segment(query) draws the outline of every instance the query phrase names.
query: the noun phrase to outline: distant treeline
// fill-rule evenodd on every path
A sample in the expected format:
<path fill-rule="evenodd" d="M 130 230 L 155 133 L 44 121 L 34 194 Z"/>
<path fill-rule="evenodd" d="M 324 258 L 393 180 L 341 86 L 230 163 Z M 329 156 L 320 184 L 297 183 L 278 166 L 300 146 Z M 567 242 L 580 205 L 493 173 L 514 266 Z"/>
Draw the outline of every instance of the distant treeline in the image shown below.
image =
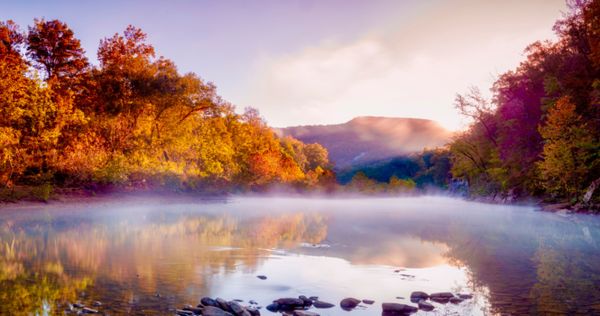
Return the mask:
<path fill-rule="evenodd" d="M 210 191 L 264 188 L 274 183 L 302 187 L 325 187 L 335 181 L 329 165 L 327 150 L 318 144 L 305 144 L 292 138 L 278 138 L 253 109 L 248 109 L 242 114 L 236 114 L 233 106 L 217 95 L 215 86 L 202 80 L 194 73 L 180 74 L 173 62 L 163 57 L 156 57 L 154 48 L 146 42 L 146 34 L 131 25 L 122 33 L 101 40 L 97 53 L 98 67 L 89 63 L 78 40 L 71 29 L 60 20 L 37 20 L 24 32 L 12 21 L 0 22 L 0 189 L 5 193 L 20 187 L 29 187 L 44 197 L 55 187 L 73 187 L 97 189 L 116 186 L 136 188 L 160 188 Z"/>
<path fill-rule="evenodd" d="M 564 18 L 556 22 L 554 29 L 559 39 L 555 42 L 535 42 L 526 49 L 527 58 L 516 69 L 501 75 L 492 87 L 493 97 L 487 101 L 476 88 L 456 98 L 456 108 L 473 121 L 467 130 L 455 137 L 445 149 L 363 165 L 339 172 L 338 179 L 363 190 L 370 186 L 380 191 L 397 179 L 405 179 L 403 185 L 422 187 L 433 184 L 444 188 L 460 179 L 467 184 L 471 195 L 503 198 L 540 197 L 550 201 L 567 202 L 577 207 L 598 210 L 600 203 L 600 115 L 600 1 L 569 1 L 570 11 Z"/>
<path fill-rule="evenodd" d="M 380 161 L 362 164 L 337 171 L 336 175 L 340 184 L 344 185 L 351 190 L 367 192 L 392 192 L 403 191 L 407 192 L 417 189 L 437 189 L 442 190 L 447 189 L 452 177 L 450 170 L 451 168 L 450 154 L 448 150 L 440 148 L 433 150 L 426 150 L 421 153 L 405 156 L 401 156 Z"/>

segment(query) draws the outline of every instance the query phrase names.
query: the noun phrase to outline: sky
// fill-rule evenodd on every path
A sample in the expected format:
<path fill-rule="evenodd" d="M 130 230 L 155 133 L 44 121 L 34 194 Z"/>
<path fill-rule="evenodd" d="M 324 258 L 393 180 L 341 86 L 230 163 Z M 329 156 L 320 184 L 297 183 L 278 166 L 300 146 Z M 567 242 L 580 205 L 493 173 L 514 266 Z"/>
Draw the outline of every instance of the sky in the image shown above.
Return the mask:
<path fill-rule="evenodd" d="M 457 130 L 464 128 L 466 123 L 457 113 L 453 105 L 456 94 L 465 92 L 472 86 L 478 86 L 488 97 L 490 87 L 499 75 L 518 66 L 527 45 L 537 40 L 555 39 L 552 26 L 566 11 L 565 0 L 423 0 L 419 1 L 383 0 L 273 0 L 241 1 L 228 0 L 114 1 L 54 1 L 0 0 L 0 20 L 12 19 L 24 29 L 36 18 L 59 19 L 67 23 L 75 32 L 91 61 L 95 62 L 99 40 L 122 31 L 130 24 L 143 28 L 158 54 L 174 61 L 181 72 L 194 72 L 204 79 L 217 85 L 219 94 L 242 110 L 249 106 L 257 108 L 269 124 L 276 127 L 304 125 L 342 123 L 358 116 L 416 117 L 435 120 L 448 129 Z"/>

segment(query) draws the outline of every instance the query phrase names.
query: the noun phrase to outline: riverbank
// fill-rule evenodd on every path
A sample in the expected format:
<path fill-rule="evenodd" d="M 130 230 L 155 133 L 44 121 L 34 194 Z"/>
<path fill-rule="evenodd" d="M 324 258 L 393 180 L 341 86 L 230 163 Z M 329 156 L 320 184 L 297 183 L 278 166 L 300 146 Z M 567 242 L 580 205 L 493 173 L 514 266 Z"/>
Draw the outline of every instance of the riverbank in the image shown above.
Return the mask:
<path fill-rule="evenodd" d="M 153 200 L 157 198 L 187 200 L 191 202 L 222 199 L 232 195 L 254 197 L 272 196 L 293 197 L 338 198 L 346 198 L 369 197 L 377 198 L 431 196 L 443 196 L 460 198 L 464 200 L 488 204 L 493 204 L 523 206 L 537 206 L 542 211 L 593 214 L 600 214 L 600 209 L 597 204 L 585 207 L 580 204 L 576 204 L 564 201 L 538 197 L 524 197 L 520 198 L 497 196 L 472 196 L 468 197 L 449 193 L 445 191 L 416 191 L 393 194 L 385 193 L 375 193 L 353 192 L 345 190 L 343 186 L 335 190 L 301 190 L 291 187 L 279 186 L 266 190 L 255 191 L 249 190 L 241 190 L 229 191 L 225 190 L 201 191 L 177 191 L 164 188 L 154 189 L 145 189 L 129 187 L 106 187 L 94 189 L 82 188 L 56 188 L 49 186 L 18 186 L 10 189 L 4 188 L 0 189 L 0 208 L 4 205 L 27 205 L 45 203 L 88 203 L 117 198 L 132 198 L 141 201 L 149 198 Z"/>

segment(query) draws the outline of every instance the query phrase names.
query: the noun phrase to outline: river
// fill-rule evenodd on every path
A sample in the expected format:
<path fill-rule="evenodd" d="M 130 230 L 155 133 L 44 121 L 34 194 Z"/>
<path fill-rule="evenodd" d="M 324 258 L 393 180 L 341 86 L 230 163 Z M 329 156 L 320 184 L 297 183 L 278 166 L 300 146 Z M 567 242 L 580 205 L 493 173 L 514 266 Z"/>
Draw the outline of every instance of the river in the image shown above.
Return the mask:
<path fill-rule="evenodd" d="M 329 309 L 309 309 L 324 315 L 381 315 L 381 302 L 393 302 L 417 306 L 409 300 L 412 291 L 467 293 L 474 296 L 458 304 L 433 303 L 435 308 L 432 312 L 419 311 L 416 315 L 531 315 L 600 314 L 600 216 L 541 212 L 534 206 L 491 205 L 444 197 L 360 198 L 238 197 L 212 200 L 171 197 L 117 197 L 92 198 L 88 201 L 6 205 L 0 206 L 0 315 L 63 315 L 66 307 L 76 302 L 91 306 L 98 300 L 102 305 L 92 307 L 105 314 L 173 315 L 175 309 L 187 304 L 196 305 L 204 296 L 243 300 L 241 304 L 261 306 L 261 315 L 272 315 L 263 307 L 281 297 L 316 296 L 337 306 Z M 338 304 L 345 297 L 375 300 L 374 305 L 362 304 L 347 313 Z"/>

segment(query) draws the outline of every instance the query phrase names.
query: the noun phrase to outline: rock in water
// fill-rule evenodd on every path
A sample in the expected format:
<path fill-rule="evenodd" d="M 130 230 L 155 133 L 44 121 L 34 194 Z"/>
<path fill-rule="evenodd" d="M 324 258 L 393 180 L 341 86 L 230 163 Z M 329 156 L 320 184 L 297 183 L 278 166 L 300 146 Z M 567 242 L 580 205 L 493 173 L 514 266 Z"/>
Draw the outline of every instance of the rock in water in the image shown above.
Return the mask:
<path fill-rule="evenodd" d="M 454 297 L 454 294 L 449 292 L 439 292 L 437 293 L 432 293 L 429 298 L 438 297 L 450 299 L 452 297 Z"/>
<path fill-rule="evenodd" d="M 464 300 L 469 299 L 470 299 L 474 296 L 471 294 L 458 294 L 458 297 Z"/>
<path fill-rule="evenodd" d="M 304 308 L 304 302 L 302 299 L 296 298 L 281 298 L 275 301 L 275 302 L 279 304 L 279 308 L 285 310 L 301 309 Z"/>
<path fill-rule="evenodd" d="M 420 291 L 416 291 L 411 293 L 410 298 L 411 302 L 417 303 L 418 302 L 421 300 L 426 300 L 430 297 L 429 296 L 427 293 Z"/>
<path fill-rule="evenodd" d="M 440 303 L 445 304 L 449 302 L 450 298 L 454 297 L 454 295 L 452 293 L 448 292 L 441 292 L 439 293 L 433 293 L 430 295 L 430 299 L 433 301 Z"/>
<path fill-rule="evenodd" d="M 188 306 L 187 306 L 183 308 L 183 310 L 190 311 L 194 313 L 194 314 L 201 315 L 203 310 L 203 308 Z"/>
<path fill-rule="evenodd" d="M 435 308 L 432 304 L 427 302 L 423 300 L 419 301 L 418 304 L 419 309 L 420 309 L 424 311 L 431 311 Z"/>
<path fill-rule="evenodd" d="M 229 312 L 231 311 L 229 306 L 228 302 L 221 298 L 216 298 L 217 307 L 218 307 L 225 311 Z"/>
<path fill-rule="evenodd" d="M 311 300 L 305 296 L 300 294 L 299 299 L 303 300 L 304 304 L 305 307 L 309 307 L 313 304 L 312 300 Z"/>
<path fill-rule="evenodd" d="M 246 307 L 246 311 L 248 311 L 249 312 L 251 316 L 260 316 L 260 314 L 259 310 L 253 307 Z"/>
<path fill-rule="evenodd" d="M 206 306 L 203 310 L 202 315 L 205 316 L 232 316 L 234 315 L 221 309 L 217 307 L 211 306 Z"/>
<path fill-rule="evenodd" d="M 457 297 L 453 297 L 449 299 L 450 303 L 455 304 L 459 304 L 464 300 L 462 299 Z"/>
<path fill-rule="evenodd" d="M 341 308 L 345 310 L 349 310 L 355 308 L 361 301 L 355 298 L 344 298 L 340 303 Z"/>
<path fill-rule="evenodd" d="M 320 316 L 319 314 L 314 312 L 301 310 L 295 310 L 293 314 L 295 316 Z"/>
<path fill-rule="evenodd" d="M 322 301 L 316 300 L 315 302 L 314 300 L 313 306 L 316 308 L 331 308 L 335 306 L 334 304 Z"/>
<path fill-rule="evenodd" d="M 280 309 L 280 307 L 278 303 L 275 302 L 271 304 L 266 306 L 266 309 L 272 312 L 278 312 Z"/>
<path fill-rule="evenodd" d="M 248 316 L 250 315 L 238 302 L 232 301 L 228 303 L 229 307 L 229 308 L 235 315 L 240 316 Z"/>
<path fill-rule="evenodd" d="M 383 312 L 387 315 L 405 315 L 417 312 L 418 310 L 416 307 L 404 304 L 396 303 L 383 303 L 382 306 Z"/>
<path fill-rule="evenodd" d="M 266 280 L 268 278 L 264 275 L 259 275 L 256 277 L 262 280 Z"/>
<path fill-rule="evenodd" d="M 375 302 L 374 300 L 364 299 L 361 301 L 366 304 L 371 305 Z"/>
<path fill-rule="evenodd" d="M 200 302 L 201 302 L 202 305 L 207 306 L 211 306 L 218 307 L 218 303 L 213 299 L 209 297 L 203 297 Z"/>

